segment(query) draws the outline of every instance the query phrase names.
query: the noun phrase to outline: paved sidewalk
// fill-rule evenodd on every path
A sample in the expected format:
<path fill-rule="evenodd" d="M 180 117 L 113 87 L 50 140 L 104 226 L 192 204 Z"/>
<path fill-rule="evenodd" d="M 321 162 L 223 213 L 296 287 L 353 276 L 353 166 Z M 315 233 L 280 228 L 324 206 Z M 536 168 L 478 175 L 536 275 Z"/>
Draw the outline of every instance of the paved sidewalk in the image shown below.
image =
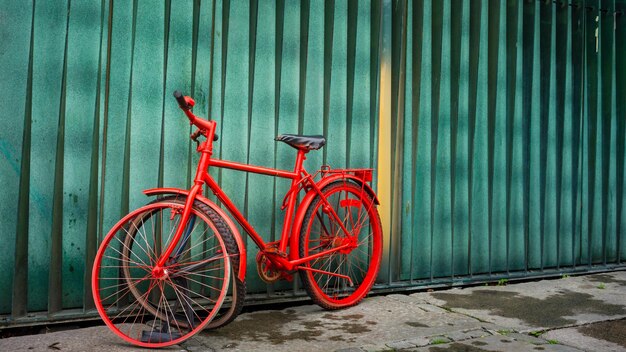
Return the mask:
<path fill-rule="evenodd" d="M 176 351 L 273 351 L 331 351 L 352 352 L 377 351 L 626 351 L 626 271 L 497 286 L 479 286 L 470 288 L 418 293 L 407 295 L 395 294 L 367 298 L 358 306 L 345 310 L 329 312 L 313 305 L 299 306 L 276 311 L 259 311 L 241 315 L 238 319 L 223 329 L 203 332 L 182 345 L 168 349 Z M 10 338 L 0 340 L 0 351 L 138 351 L 138 349 L 123 343 L 104 327 L 93 327 L 81 329 Z"/>

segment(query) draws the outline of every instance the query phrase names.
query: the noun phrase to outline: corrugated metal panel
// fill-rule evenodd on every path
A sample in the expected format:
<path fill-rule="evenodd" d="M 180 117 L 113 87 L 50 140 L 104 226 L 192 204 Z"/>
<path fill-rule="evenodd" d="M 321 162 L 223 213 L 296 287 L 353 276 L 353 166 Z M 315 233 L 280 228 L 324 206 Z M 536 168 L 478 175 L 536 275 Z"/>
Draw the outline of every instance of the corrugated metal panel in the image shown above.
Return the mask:
<path fill-rule="evenodd" d="M 327 134 L 328 144 L 324 151 L 311 153 L 306 164 L 312 172 L 325 162 L 335 166 L 372 167 L 375 146 L 377 82 L 376 32 L 371 31 L 373 5 L 367 2 L 269 1 L 167 1 L 157 7 L 153 1 L 87 2 L 79 1 L 33 2 L 2 8 L 2 30 L 21 36 L 3 43 L 2 90 L 2 177 L 9 189 L 2 194 L 2 252 L 17 254 L 5 256 L 1 263 L 8 269 L 1 274 L 0 313 L 19 318 L 28 312 L 47 311 L 49 315 L 81 307 L 86 313 L 92 308 L 89 270 L 100 238 L 124 213 L 147 202 L 140 190 L 165 185 L 188 187 L 197 154 L 187 137 L 190 128 L 171 97 L 173 89 L 182 89 L 196 98 L 198 115 L 210 115 L 220 123 L 219 155 L 224 159 L 289 169 L 293 167 L 295 151 L 272 140 L 279 133 Z M 279 204 L 289 186 L 288 181 L 224 170 L 215 172 L 223 187 L 268 241 L 283 224 Z M 271 293 L 276 289 L 290 289 L 287 283 L 268 288 L 256 275 L 255 260 L 249 260 L 249 291 Z M 254 259 L 256 248 L 248 253 Z"/>
<path fill-rule="evenodd" d="M 476 275 L 506 275 L 514 270 L 534 275 L 548 269 L 572 270 L 578 267 L 622 263 L 624 244 L 623 192 L 624 174 L 624 74 L 616 69 L 624 59 L 623 42 L 614 40 L 626 24 L 620 10 L 625 2 L 601 1 L 546 2 L 542 1 L 501 1 L 411 2 L 396 4 L 407 9 L 408 19 L 405 26 L 394 18 L 394 55 L 392 71 L 394 79 L 392 108 L 399 107 L 391 116 L 399 127 L 395 133 L 395 163 L 405 167 L 396 169 L 394 185 L 402 196 L 393 203 L 394 225 L 403 230 L 392 232 L 392 237 L 401 233 L 399 261 L 391 263 L 390 283 L 399 280 L 419 280 L 427 282 L 464 281 Z"/>
<path fill-rule="evenodd" d="M 0 176 L 5 187 L 0 197 L 1 266 L 0 321 L 2 325 L 93 316 L 88 270 L 103 234 L 125 213 L 148 201 L 139 190 L 162 185 L 187 187 L 197 158 L 186 136 L 190 131 L 169 93 L 180 88 L 197 98 L 197 114 L 213 116 L 220 125 L 220 156 L 230 160 L 283 168 L 292 168 L 293 150 L 273 143 L 272 138 L 280 132 L 324 133 L 329 141 L 324 151 L 308 154 L 309 171 L 326 162 L 334 166 L 380 166 L 381 213 L 387 225 L 385 263 L 377 290 L 485 280 L 495 277 L 522 277 L 607 268 L 623 263 L 625 219 L 623 215 L 626 112 L 626 69 L 620 64 L 626 56 L 626 0 L 574 1 L 570 4 L 533 1 L 209 1 L 154 1 L 50 1 L 3 2 L 0 8 L 0 34 L 13 40 L 0 41 L 0 153 Z M 281 196 L 289 184 L 262 176 L 214 170 L 218 180 L 268 241 L 282 225 Z M 300 296 L 297 284 L 283 283 L 268 287 L 257 278 L 254 260 L 249 260 L 249 288 L 257 300 Z"/>

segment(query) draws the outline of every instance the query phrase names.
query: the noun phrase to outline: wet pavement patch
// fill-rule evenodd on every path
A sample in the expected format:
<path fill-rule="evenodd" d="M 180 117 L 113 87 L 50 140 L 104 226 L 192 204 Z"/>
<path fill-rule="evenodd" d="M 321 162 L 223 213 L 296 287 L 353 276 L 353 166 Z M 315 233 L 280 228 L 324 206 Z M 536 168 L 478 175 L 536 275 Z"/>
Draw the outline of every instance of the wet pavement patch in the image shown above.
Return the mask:
<path fill-rule="evenodd" d="M 472 341 L 471 344 L 477 346 L 483 346 L 487 345 L 487 343 L 482 341 Z"/>
<path fill-rule="evenodd" d="M 259 312 L 255 313 L 250 313 L 247 319 L 239 319 L 225 327 L 219 330 L 219 334 L 235 341 L 243 339 L 247 339 L 259 342 L 267 341 L 275 345 L 281 344 L 287 341 L 294 340 L 301 340 L 310 341 L 323 334 L 323 330 L 319 329 L 322 325 L 321 323 L 316 321 L 304 322 L 299 321 L 297 315 L 290 312 Z M 286 333 L 280 332 L 283 327 L 297 323 L 307 327 Z M 213 332 L 208 331 L 201 334 L 205 335 L 209 335 Z"/>
<path fill-rule="evenodd" d="M 225 327 L 219 330 L 219 335 L 231 341 L 248 340 L 262 343 L 268 342 L 274 345 L 279 345 L 293 340 L 316 341 L 324 334 L 340 331 L 346 334 L 352 334 L 353 337 L 336 335 L 324 338 L 333 341 L 355 342 L 355 335 L 372 331 L 370 327 L 377 324 L 372 321 L 363 322 L 364 315 L 360 314 L 345 315 L 333 314 L 326 314 L 315 320 L 303 320 L 292 310 L 285 310 L 280 312 L 258 312 L 248 314 L 246 318 L 237 320 Z M 202 334 L 209 337 L 213 332 L 207 331 Z"/>
<path fill-rule="evenodd" d="M 321 321 L 317 320 L 312 320 L 314 321 L 306 321 L 299 323 L 309 329 L 314 329 L 323 327 L 324 325 Z M 297 329 L 290 329 L 290 331 L 297 331 Z"/>
<path fill-rule="evenodd" d="M 594 338 L 611 342 L 626 348 L 626 320 L 618 320 L 614 321 L 608 321 L 586 325 L 578 328 L 578 331 L 583 334 Z"/>
<path fill-rule="evenodd" d="M 358 334 L 368 332 L 372 331 L 365 325 L 356 323 L 342 323 L 341 328 L 346 332 L 352 334 Z"/>
<path fill-rule="evenodd" d="M 410 322 L 405 322 L 406 325 L 413 327 L 428 327 L 428 325 L 421 323 L 417 322 L 413 322 L 409 321 Z"/>
<path fill-rule="evenodd" d="M 544 299 L 523 296 L 515 292 L 490 290 L 477 290 L 467 295 L 456 294 L 440 292 L 431 294 L 435 298 L 446 302 L 444 308 L 450 309 L 459 308 L 477 310 L 487 310 L 500 316 L 519 319 L 532 326 L 547 327 L 556 327 L 576 323 L 573 319 L 565 317 L 581 314 L 600 314 L 611 316 L 626 314 L 626 309 L 619 305 L 610 304 L 593 298 L 590 294 L 576 292 L 565 290 Z"/>
<path fill-rule="evenodd" d="M 614 276 L 607 274 L 600 274 L 596 275 L 593 275 L 586 278 L 588 281 L 600 283 L 614 283 L 618 284 L 623 287 L 626 287 L 626 280 L 622 280 L 614 277 Z"/>
<path fill-rule="evenodd" d="M 487 351 L 489 350 L 482 349 L 474 346 L 458 343 L 452 343 L 452 344 L 445 346 L 438 346 L 430 347 L 429 350 L 431 352 L 448 351 L 471 352 L 480 352 Z"/>
<path fill-rule="evenodd" d="M 358 320 L 364 318 L 364 315 L 360 314 L 345 315 L 327 314 L 326 314 L 322 317 L 325 319 L 333 320 L 337 321 L 348 320 Z"/>

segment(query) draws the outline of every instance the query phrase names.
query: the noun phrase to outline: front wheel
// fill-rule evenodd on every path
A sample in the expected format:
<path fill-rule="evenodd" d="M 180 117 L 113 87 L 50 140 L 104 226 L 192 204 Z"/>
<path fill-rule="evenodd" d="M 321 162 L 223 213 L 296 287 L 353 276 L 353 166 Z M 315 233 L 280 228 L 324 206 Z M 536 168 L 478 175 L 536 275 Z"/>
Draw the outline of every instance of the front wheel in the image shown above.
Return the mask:
<path fill-rule="evenodd" d="M 129 342 L 142 347 L 162 347 L 180 343 L 201 330 L 216 316 L 227 294 L 231 273 L 232 236 L 223 220 L 215 213 L 208 213 L 195 204 L 180 241 L 162 268 L 155 268 L 156 263 L 171 241 L 173 235 L 180 224 L 184 203 L 171 199 L 165 199 L 147 205 L 131 213 L 118 222 L 105 238 L 95 258 L 92 276 L 92 286 L 95 304 L 103 320 L 119 336 Z"/>
<path fill-rule="evenodd" d="M 306 263 L 300 273 L 304 288 L 315 303 L 326 309 L 337 309 L 352 306 L 360 302 L 366 295 L 374 284 L 380 265 L 382 254 L 382 227 L 374 200 L 361 185 L 347 180 L 341 180 L 329 184 L 322 189 L 323 198 L 318 195 L 311 203 L 304 218 L 299 241 L 299 252 L 301 258 L 337 248 L 343 248 L 314 259 Z M 337 214 L 336 218 L 331 209 Z M 347 236 L 344 229 L 348 231 Z"/>

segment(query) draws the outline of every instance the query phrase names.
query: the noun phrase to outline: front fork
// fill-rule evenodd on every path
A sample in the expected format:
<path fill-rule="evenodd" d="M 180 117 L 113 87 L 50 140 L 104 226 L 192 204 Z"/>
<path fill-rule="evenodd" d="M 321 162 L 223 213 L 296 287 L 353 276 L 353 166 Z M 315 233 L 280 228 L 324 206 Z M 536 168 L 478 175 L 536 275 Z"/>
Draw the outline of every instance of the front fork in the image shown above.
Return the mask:
<path fill-rule="evenodd" d="M 180 244 L 176 249 L 170 259 L 175 262 L 181 255 L 184 249 L 189 241 L 196 219 L 196 215 L 192 214 L 189 219 L 189 221 L 183 234 L 181 243 Z"/>
<path fill-rule="evenodd" d="M 165 274 L 164 267 L 176 249 L 178 244 L 185 233 L 183 241 L 188 241 L 193 224 L 188 224 L 191 226 L 187 226 L 190 219 L 193 205 L 196 196 L 202 189 L 201 183 L 196 183 L 189 193 L 183 209 L 180 222 L 172 239 L 165 250 L 165 252 L 161 255 L 152 271 L 154 277 L 160 278 Z M 184 247 L 183 242 L 176 252 L 174 257 L 178 257 Z M 195 223 L 195 216 L 193 216 L 193 220 Z"/>

